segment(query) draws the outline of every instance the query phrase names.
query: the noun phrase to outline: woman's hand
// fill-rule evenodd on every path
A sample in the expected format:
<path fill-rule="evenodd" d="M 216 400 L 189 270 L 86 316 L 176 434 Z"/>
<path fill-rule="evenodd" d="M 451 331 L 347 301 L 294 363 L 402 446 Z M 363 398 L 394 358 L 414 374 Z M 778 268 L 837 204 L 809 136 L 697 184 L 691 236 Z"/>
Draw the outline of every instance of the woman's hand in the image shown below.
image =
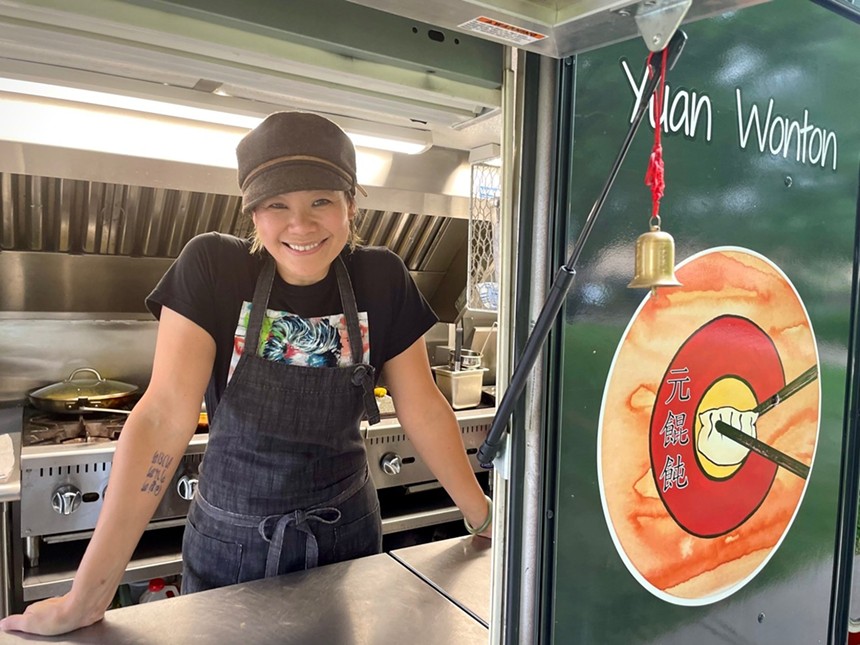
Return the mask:
<path fill-rule="evenodd" d="M 491 539 L 492 535 L 492 502 L 489 497 L 483 496 L 482 499 L 483 513 L 472 513 L 471 518 L 464 513 L 464 523 L 469 534 L 486 539 Z"/>
<path fill-rule="evenodd" d="M 393 386 L 391 392 L 398 418 L 406 434 L 415 447 L 417 452 L 449 494 L 462 513 L 470 533 L 486 538 L 491 537 L 492 505 L 477 480 L 465 449 L 458 421 L 450 405 L 436 386 L 430 369 L 424 339 L 417 339 L 414 344 L 384 364 L 383 380 Z"/>
<path fill-rule="evenodd" d="M 200 407 L 211 372 L 216 350 L 213 338 L 192 321 L 164 306 L 161 313 L 151 380 L 146 391 L 126 421 L 112 458 L 109 488 L 113 493 L 105 498 L 94 532 L 76 572 L 71 591 L 64 596 L 33 604 L 22 614 L 7 617 L 0 622 L 0 630 L 28 632 L 41 635 L 54 635 L 74 630 L 101 620 L 116 591 L 135 548 L 161 499 L 162 488 L 152 485 L 159 476 L 170 480 L 196 428 Z M 170 464 L 158 471 L 150 466 L 157 461 Z"/>
<path fill-rule="evenodd" d="M 105 609 L 95 611 L 73 602 L 69 594 L 60 597 L 52 598 L 35 603 L 26 608 L 23 614 L 11 615 L 0 621 L 0 628 L 3 632 L 18 631 L 47 636 L 62 634 L 90 625 L 102 619 L 105 613 Z"/>

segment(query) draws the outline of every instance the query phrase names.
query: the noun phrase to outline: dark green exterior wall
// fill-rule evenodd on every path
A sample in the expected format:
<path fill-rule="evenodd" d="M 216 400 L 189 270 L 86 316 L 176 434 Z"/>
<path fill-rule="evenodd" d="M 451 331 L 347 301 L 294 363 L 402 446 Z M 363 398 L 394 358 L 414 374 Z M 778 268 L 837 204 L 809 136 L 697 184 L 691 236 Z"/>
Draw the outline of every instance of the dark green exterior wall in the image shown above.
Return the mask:
<path fill-rule="evenodd" d="M 554 535 L 547 552 L 547 627 L 553 643 L 657 643 L 828 643 L 833 598 L 834 560 L 840 523 L 840 474 L 843 463 L 848 383 L 860 151 L 860 24 L 807 0 L 779 0 L 684 26 L 689 39 L 677 66 L 667 77 L 672 90 L 710 99 L 712 135 L 707 139 L 704 107 L 695 132 L 663 134 L 666 188 L 661 207 L 664 228 L 675 237 L 677 261 L 714 246 L 739 246 L 766 256 L 786 273 L 807 307 L 820 352 L 821 419 L 815 464 L 801 507 L 785 539 L 762 570 L 748 584 L 722 601 L 698 607 L 677 606 L 659 599 L 642 587 L 625 567 L 611 539 L 601 504 L 597 467 L 597 431 L 604 386 L 617 345 L 645 292 L 626 288 L 632 276 L 635 238 L 647 230 L 651 194 L 643 183 L 653 131 L 644 121 L 579 261 L 576 281 L 564 309 L 561 375 L 551 386 L 558 406 L 558 475 L 551 496 L 556 498 Z M 573 244 L 627 130 L 635 96 L 621 64 L 624 60 L 639 82 L 647 52 L 640 39 L 577 56 L 571 142 L 567 239 Z M 833 133 L 838 147 L 823 164 L 797 160 L 794 145 L 787 157 L 759 151 L 754 125 L 744 150 L 739 142 L 754 103 L 763 121 L 772 98 L 774 114 Z M 737 90 L 741 91 L 743 126 L 738 123 Z"/>

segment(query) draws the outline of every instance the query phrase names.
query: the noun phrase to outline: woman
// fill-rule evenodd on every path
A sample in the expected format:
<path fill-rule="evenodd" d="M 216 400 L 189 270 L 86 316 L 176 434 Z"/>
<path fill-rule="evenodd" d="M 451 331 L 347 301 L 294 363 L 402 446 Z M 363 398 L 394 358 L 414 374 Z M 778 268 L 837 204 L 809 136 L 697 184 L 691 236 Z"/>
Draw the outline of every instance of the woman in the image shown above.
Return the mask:
<path fill-rule="evenodd" d="M 356 181 L 354 148 L 344 133 L 332 122 L 309 113 L 281 112 L 269 116 L 239 143 L 237 155 L 244 210 L 256 225 L 252 242 L 210 232 L 192 239 L 146 302 L 160 321 L 150 385 L 125 424 L 113 461 L 109 490 L 97 526 L 68 595 L 31 605 L 23 614 L 3 619 L 0 629 L 59 634 L 100 620 L 114 595 L 132 553 L 196 427 L 200 403 L 204 396 L 210 415 L 210 434 L 197 492 L 190 508 L 183 543 L 183 593 L 213 588 L 379 552 L 382 543 L 379 507 L 358 428 L 361 417 L 379 419 L 372 388 L 380 371 L 389 385 L 401 424 L 417 450 L 463 512 L 469 531 L 489 536 L 490 508 L 466 457 L 455 416 L 433 382 L 422 336 L 436 320 L 399 258 L 385 249 L 355 248 L 353 233 Z"/>

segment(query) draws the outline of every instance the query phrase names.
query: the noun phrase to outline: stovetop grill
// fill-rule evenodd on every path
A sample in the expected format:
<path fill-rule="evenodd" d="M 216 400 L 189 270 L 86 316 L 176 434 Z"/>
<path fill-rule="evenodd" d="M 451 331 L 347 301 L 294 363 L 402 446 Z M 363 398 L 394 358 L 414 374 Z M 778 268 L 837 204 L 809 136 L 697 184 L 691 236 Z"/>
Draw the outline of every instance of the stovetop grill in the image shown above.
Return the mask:
<path fill-rule="evenodd" d="M 22 446 L 98 443 L 117 440 L 127 415 L 115 413 L 98 413 L 74 416 L 63 416 L 40 412 L 26 413 L 22 433 Z"/>

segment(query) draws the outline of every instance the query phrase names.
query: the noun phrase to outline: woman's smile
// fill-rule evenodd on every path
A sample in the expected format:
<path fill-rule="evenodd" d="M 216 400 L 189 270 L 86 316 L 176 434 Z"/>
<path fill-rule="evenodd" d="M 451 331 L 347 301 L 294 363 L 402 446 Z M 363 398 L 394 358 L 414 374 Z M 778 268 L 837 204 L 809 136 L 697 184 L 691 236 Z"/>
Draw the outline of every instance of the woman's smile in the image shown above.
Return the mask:
<path fill-rule="evenodd" d="M 303 253 L 314 251 L 327 241 L 328 237 L 326 239 L 319 241 L 301 244 L 296 243 L 284 242 L 282 243 L 290 249 L 296 252 Z"/>

